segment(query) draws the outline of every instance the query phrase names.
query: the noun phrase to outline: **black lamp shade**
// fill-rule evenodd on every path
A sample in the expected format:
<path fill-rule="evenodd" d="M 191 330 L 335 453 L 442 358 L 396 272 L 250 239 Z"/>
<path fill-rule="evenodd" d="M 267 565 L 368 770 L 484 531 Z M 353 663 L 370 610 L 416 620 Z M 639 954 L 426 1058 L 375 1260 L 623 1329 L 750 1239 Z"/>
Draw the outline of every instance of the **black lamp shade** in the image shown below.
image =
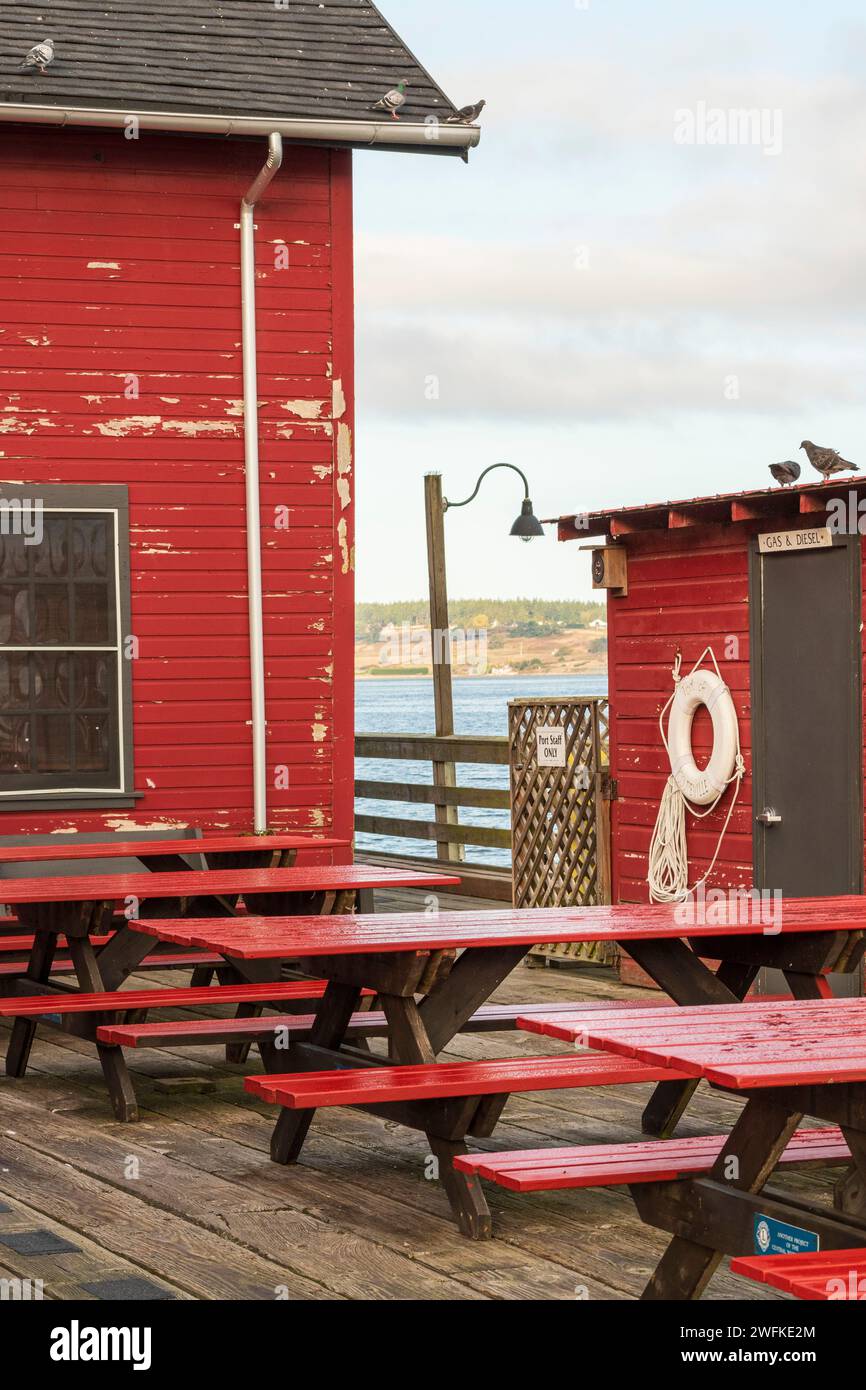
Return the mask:
<path fill-rule="evenodd" d="M 511 536 L 520 538 L 525 541 L 544 536 L 544 531 L 541 523 L 534 514 L 532 500 L 527 497 L 523 502 L 521 514 L 514 523 L 510 531 Z"/>

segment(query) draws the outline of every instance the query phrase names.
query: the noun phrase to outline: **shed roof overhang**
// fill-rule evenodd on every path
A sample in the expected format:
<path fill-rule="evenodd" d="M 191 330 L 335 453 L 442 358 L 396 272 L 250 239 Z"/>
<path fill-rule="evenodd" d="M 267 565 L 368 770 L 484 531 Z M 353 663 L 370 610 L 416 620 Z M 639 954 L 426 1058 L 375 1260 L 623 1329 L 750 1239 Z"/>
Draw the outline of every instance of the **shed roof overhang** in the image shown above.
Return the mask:
<path fill-rule="evenodd" d="M 72 107 L 0 102 L 0 122 L 24 123 L 55 127 L 127 128 L 135 121 L 139 129 L 223 136 L 267 136 L 277 132 L 289 143 L 360 149 L 375 148 L 398 151 L 467 157 L 468 150 L 478 145 L 481 134 L 480 127 L 443 123 L 373 120 L 282 119 L 277 116 L 250 117 L 153 110 L 116 110 L 100 107 Z"/>
<path fill-rule="evenodd" d="M 549 519 L 548 524 L 557 524 L 559 540 L 565 541 L 604 537 L 614 540 L 636 533 L 664 531 L 703 526 L 726 526 L 757 522 L 778 523 L 780 530 L 790 527 L 801 517 L 806 519 L 825 514 L 834 499 L 842 499 L 848 508 L 853 494 L 855 512 L 862 499 L 866 510 L 866 478 L 855 475 L 824 482 L 715 495 L 636 506 L 612 508 L 584 514 L 569 514 Z"/>

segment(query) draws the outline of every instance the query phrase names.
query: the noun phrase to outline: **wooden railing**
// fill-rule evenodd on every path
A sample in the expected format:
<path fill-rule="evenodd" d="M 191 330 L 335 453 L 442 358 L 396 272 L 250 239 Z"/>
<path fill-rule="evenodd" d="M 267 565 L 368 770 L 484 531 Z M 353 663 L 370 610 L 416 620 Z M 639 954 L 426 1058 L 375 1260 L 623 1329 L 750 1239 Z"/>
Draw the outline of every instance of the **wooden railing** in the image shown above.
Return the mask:
<path fill-rule="evenodd" d="M 461 875 L 461 894 L 511 901 L 511 868 L 465 862 L 466 847 L 499 848 L 511 852 L 511 833 L 509 828 L 460 824 L 459 808 L 510 811 L 509 788 L 484 788 L 438 785 L 429 780 L 385 781 L 358 778 L 355 783 L 355 799 L 433 806 L 435 819 L 425 820 L 403 816 L 355 814 L 355 832 L 426 842 L 437 857 L 420 859 L 413 854 L 402 855 L 363 851 L 364 859 L 397 864 L 411 858 L 412 863 L 453 869 Z M 359 734 L 355 740 L 356 758 L 418 762 L 440 765 L 477 764 L 501 766 L 509 765 L 509 742 L 507 737 L 456 735 L 445 736 L 398 734 Z"/>

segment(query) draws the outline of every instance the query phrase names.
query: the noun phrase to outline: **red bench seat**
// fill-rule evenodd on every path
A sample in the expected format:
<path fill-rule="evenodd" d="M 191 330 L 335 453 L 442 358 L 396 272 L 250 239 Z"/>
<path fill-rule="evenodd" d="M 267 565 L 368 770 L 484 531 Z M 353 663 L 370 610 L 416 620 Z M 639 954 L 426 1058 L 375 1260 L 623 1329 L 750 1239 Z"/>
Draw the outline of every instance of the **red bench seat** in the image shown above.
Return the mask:
<path fill-rule="evenodd" d="M 512 1191 L 522 1192 L 615 1186 L 649 1182 L 665 1182 L 710 1171 L 726 1141 L 723 1136 L 703 1136 L 681 1139 L 643 1141 L 634 1143 L 459 1155 L 454 1162 L 455 1169 L 484 1178 Z M 848 1164 L 852 1158 L 840 1128 L 801 1130 L 793 1138 L 780 1161 L 786 1164 Z"/>
<path fill-rule="evenodd" d="M 165 970 L 206 966 L 220 967 L 226 964 L 223 957 L 201 953 L 167 952 L 163 954 L 152 954 L 137 964 L 130 973 L 134 974 L 142 971 Z M 26 974 L 27 960 L 7 961 L 0 960 L 0 979 L 21 977 Z M 71 958 L 59 957 L 52 963 L 51 976 L 75 974 L 75 968 Z"/>
<path fill-rule="evenodd" d="M 232 985 L 148 990 L 124 990 L 90 994 L 74 992 L 0 998 L 0 1016 L 13 1018 L 90 1013 L 124 1013 L 128 1011 L 235 1004 L 264 1003 L 271 1001 L 320 999 L 328 984 L 324 981 L 285 981 L 257 984 Z"/>
<path fill-rule="evenodd" d="M 653 1067 L 628 1059 L 596 1054 L 584 1054 L 561 1057 L 545 1057 L 346 1069 L 285 1075 L 256 1076 L 245 1079 L 245 1089 L 267 1101 L 289 1109 L 301 1109 L 411 1101 L 457 1097 L 650 1082 L 684 1079 L 667 1068 Z"/>
<path fill-rule="evenodd" d="M 308 1037 L 314 1020 L 313 1016 L 293 1015 L 279 1018 L 222 1020 L 211 1019 L 140 1024 L 114 1024 L 101 1027 L 98 1033 L 99 1041 L 132 1048 L 161 1047 L 225 1043 L 237 1040 L 254 1041 L 267 1038 L 276 1028 L 286 1028 L 299 1040 Z M 518 1016 L 527 1017 L 536 1012 L 549 1016 L 558 1011 L 573 1010 L 574 1005 L 508 1005 L 494 1004 L 482 1006 L 465 1024 L 460 1032 L 492 1032 L 514 1030 Z M 387 1037 L 388 1027 L 384 1013 L 369 1011 L 353 1015 L 347 1030 L 347 1038 Z M 586 1009 L 610 1007 L 605 1003 L 588 1005 Z"/>

